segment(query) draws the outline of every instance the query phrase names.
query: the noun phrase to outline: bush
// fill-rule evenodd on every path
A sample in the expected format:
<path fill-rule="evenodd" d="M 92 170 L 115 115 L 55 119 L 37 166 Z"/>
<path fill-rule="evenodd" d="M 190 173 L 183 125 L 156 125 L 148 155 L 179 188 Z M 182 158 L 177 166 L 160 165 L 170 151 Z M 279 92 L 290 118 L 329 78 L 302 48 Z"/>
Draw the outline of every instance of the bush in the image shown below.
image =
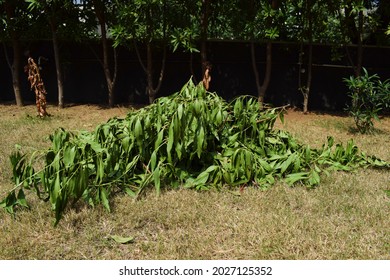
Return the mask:
<path fill-rule="evenodd" d="M 344 81 L 350 90 L 349 95 L 351 98 L 351 105 L 346 108 L 350 115 L 353 117 L 358 130 L 362 133 L 371 133 L 374 128 L 373 120 L 379 120 L 378 113 L 382 110 L 390 107 L 390 81 L 388 80 L 381 82 L 380 78 L 377 74 L 369 75 L 366 69 L 363 68 L 364 71 L 364 75 L 357 77 L 352 76 L 348 79 L 344 79 Z"/>

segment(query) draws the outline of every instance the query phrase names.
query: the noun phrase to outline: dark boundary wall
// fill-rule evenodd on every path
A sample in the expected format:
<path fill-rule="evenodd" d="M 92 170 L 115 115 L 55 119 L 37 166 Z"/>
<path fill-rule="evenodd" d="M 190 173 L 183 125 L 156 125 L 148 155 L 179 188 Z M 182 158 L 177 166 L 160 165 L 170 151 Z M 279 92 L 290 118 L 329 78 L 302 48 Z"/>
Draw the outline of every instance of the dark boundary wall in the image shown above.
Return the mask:
<path fill-rule="evenodd" d="M 101 47 L 98 42 L 80 43 L 67 43 L 63 42 L 60 49 L 64 74 L 65 103 L 84 103 L 107 104 L 107 91 L 102 67 L 95 54 L 101 55 Z M 236 42 L 217 41 L 208 43 L 208 53 L 209 59 L 213 65 L 211 86 L 210 90 L 215 91 L 224 98 L 230 100 L 239 95 L 257 95 L 251 61 L 250 50 L 250 44 L 246 42 Z M 354 75 L 347 57 L 345 47 L 337 49 L 331 46 L 315 45 L 313 52 L 313 75 L 311 93 L 309 103 L 309 110 L 341 111 L 349 101 L 346 87 L 341 79 Z M 275 43 L 273 47 L 273 60 L 271 80 L 265 101 L 275 106 L 290 104 L 301 109 L 303 100 L 302 96 L 298 90 L 298 64 L 299 44 Z M 146 79 L 133 49 L 119 48 L 119 65 L 116 92 L 116 103 L 147 104 L 147 98 L 145 93 Z M 199 54 L 194 53 L 192 59 L 193 71 L 191 69 L 191 54 L 179 52 L 168 53 L 164 79 L 159 96 L 168 95 L 177 91 L 189 80 L 193 72 L 197 82 L 201 80 Z M 47 99 L 49 103 L 57 103 L 56 73 L 51 41 L 43 42 L 24 42 L 24 50 L 30 50 L 34 60 L 41 56 L 45 57 L 49 60 L 42 66 L 42 74 L 48 94 Z M 390 78 L 390 48 L 364 47 L 364 53 L 363 64 L 371 74 L 376 73 L 384 80 Z M 14 100 L 11 74 L 6 62 L 4 49 L 0 46 L 0 103 L 8 103 Z M 257 65 L 262 79 L 264 75 L 265 65 L 265 45 L 258 44 L 256 50 Z M 34 93 L 30 91 L 26 73 L 21 73 L 23 98 L 28 103 L 33 103 L 35 99 Z M 161 59 L 161 54 L 158 49 L 154 57 L 156 65 L 155 69 L 157 78 Z M 341 61 L 332 61 L 331 56 L 335 49 L 342 55 Z M 348 52 L 352 58 L 356 58 L 356 47 L 348 47 Z M 12 57 L 12 48 L 7 48 L 8 55 Z"/>

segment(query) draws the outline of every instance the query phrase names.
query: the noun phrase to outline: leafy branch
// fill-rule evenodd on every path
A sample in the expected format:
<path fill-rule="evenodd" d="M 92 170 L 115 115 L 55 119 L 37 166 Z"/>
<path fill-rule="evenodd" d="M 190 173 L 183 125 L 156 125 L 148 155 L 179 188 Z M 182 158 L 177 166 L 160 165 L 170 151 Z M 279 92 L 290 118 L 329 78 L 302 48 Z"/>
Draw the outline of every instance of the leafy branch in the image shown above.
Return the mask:
<path fill-rule="evenodd" d="M 312 149 L 301 143 L 287 132 L 273 129 L 274 124 L 278 117 L 283 119 L 283 108 L 270 108 L 260 111 L 257 99 L 247 96 L 242 96 L 228 103 L 214 93 L 206 92 L 203 86 L 196 86 L 190 80 L 179 92 L 167 97 L 157 99 L 155 103 L 139 110 L 129 112 L 125 119 L 114 118 L 96 128 L 94 132 L 72 133 L 59 128 L 50 138 L 53 146 L 44 152 L 44 168 L 38 172 L 34 171 L 34 157 L 27 163 L 25 155 L 16 152 L 11 155 L 14 182 L 17 187 L 12 190 L 0 204 L 7 212 L 14 213 L 14 207 L 28 207 L 23 190 L 34 189 L 39 198 L 49 201 L 55 214 L 55 225 L 59 222 L 66 208 L 81 199 L 92 206 L 100 203 L 110 212 L 109 199 L 116 189 L 137 198 L 149 187 L 154 187 L 157 194 L 164 188 L 192 188 L 198 190 L 220 189 L 226 186 L 242 186 L 251 185 L 266 189 L 280 179 L 291 185 L 300 182 L 310 187 L 320 184 L 320 174 L 336 170 L 350 171 L 356 168 L 369 166 L 389 168 L 390 164 L 360 152 L 351 140 L 344 146 L 340 144 L 334 145 L 334 139 L 329 137 L 327 143 L 320 149 Z"/>

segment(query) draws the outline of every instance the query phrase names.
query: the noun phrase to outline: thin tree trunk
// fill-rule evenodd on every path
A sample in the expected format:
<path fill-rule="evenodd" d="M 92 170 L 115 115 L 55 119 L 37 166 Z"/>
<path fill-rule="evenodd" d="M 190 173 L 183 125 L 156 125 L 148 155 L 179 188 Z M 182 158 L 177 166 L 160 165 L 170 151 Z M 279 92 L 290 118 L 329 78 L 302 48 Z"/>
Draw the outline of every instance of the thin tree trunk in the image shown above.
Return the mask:
<path fill-rule="evenodd" d="M 307 71 L 307 77 L 306 86 L 303 93 L 304 98 L 303 107 L 303 113 L 306 114 L 307 114 L 308 110 L 308 104 L 311 86 L 312 76 L 312 61 L 313 45 L 311 41 L 309 44 L 309 53 Z"/>
<path fill-rule="evenodd" d="M 23 106 L 23 101 L 21 91 L 20 79 L 21 63 L 21 55 L 19 37 L 15 28 L 11 25 L 12 30 L 10 31 L 10 35 L 12 40 L 13 54 L 13 60 L 12 64 L 8 62 L 11 71 L 14 93 L 17 106 Z M 15 8 L 9 1 L 5 1 L 4 6 L 8 21 L 11 22 L 15 16 Z M 4 44 L 4 49 L 6 47 Z M 7 60 L 9 60 L 7 55 Z M 6 48 L 5 50 L 6 53 Z"/>
<path fill-rule="evenodd" d="M 256 83 L 256 87 L 258 96 L 260 96 L 261 88 L 260 80 L 256 62 L 255 45 L 255 44 L 252 40 L 251 45 L 251 50 L 252 66 L 255 78 Z"/>
<path fill-rule="evenodd" d="M 270 41 L 267 42 L 266 51 L 266 64 L 265 77 L 263 83 L 260 88 L 258 99 L 260 108 L 262 109 L 264 105 L 264 98 L 269 85 L 271 76 L 272 68 L 272 42 Z"/>
<path fill-rule="evenodd" d="M 164 46 L 163 54 L 162 63 L 158 80 L 156 87 L 154 86 L 153 77 L 153 61 L 152 57 L 153 57 L 152 47 L 150 42 L 148 42 L 146 48 L 147 46 L 147 63 L 146 67 L 147 83 L 147 92 L 150 105 L 154 102 L 155 98 L 161 87 L 164 75 L 165 70 L 166 58 L 166 46 Z"/>
<path fill-rule="evenodd" d="M 114 92 L 116 76 L 115 70 L 114 69 L 114 74 L 112 77 L 109 65 L 108 56 L 108 43 L 106 35 L 106 30 L 105 23 L 101 23 L 102 36 L 101 41 L 102 39 L 103 55 L 103 63 L 104 71 L 106 79 L 108 91 L 108 94 L 109 106 L 112 107 L 114 106 L 115 100 Z M 115 57 L 114 62 L 115 64 L 114 68 L 117 69 L 116 65 L 117 63 L 115 50 L 114 49 L 114 55 Z"/>
<path fill-rule="evenodd" d="M 264 105 L 264 98 L 270 82 L 272 69 L 272 42 L 273 41 L 269 40 L 266 45 L 266 65 L 265 76 L 263 82 L 263 83 L 260 88 L 258 95 L 258 100 L 260 109 L 263 109 Z M 274 10 L 278 9 L 279 3 L 277 0 L 272 0 L 271 4 L 271 8 Z M 272 23 L 272 19 L 270 17 L 268 20 L 269 27 Z"/>
<path fill-rule="evenodd" d="M 156 93 L 153 88 L 153 67 L 152 50 L 150 42 L 148 42 L 146 48 L 147 46 L 147 63 L 146 67 L 147 71 L 146 76 L 147 74 L 147 90 L 149 101 L 150 105 L 151 104 L 154 102 Z"/>
<path fill-rule="evenodd" d="M 63 78 L 60 61 L 59 45 L 56 28 L 54 23 L 51 20 L 50 24 L 52 33 L 52 39 L 54 54 L 56 69 L 57 80 L 58 90 L 58 107 L 60 108 L 64 108 L 64 97 L 63 82 Z"/>
<path fill-rule="evenodd" d="M 208 28 L 209 14 L 210 0 L 202 0 L 201 24 L 201 50 L 200 50 L 202 69 L 202 79 L 206 70 L 206 64 L 208 60 L 207 57 L 207 40 L 208 34 L 207 30 Z"/>
<path fill-rule="evenodd" d="M 313 49 L 313 21 L 311 9 L 311 1 L 309 0 L 307 1 L 306 12 L 307 10 L 308 27 L 308 31 L 309 47 L 308 56 L 307 75 L 306 86 L 303 92 L 304 101 L 303 104 L 303 113 L 307 115 L 308 109 L 308 105 L 311 86 L 312 76 L 312 71 Z"/>
<path fill-rule="evenodd" d="M 359 11 L 358 18 L 358 41 L 357 60 L 357 64 L 355 72 L 355 76 L 358 77 L 362 76 L 361 75 L 362 66 L 363 62 L 363 22 L 364 16 L 363 11 Z"/>
<path fill-rule="evenodd" d="M 17 106 L 23 106 L 23 100 L 21 92 L 20 80 L 21 60 L 20 44 L 18 39 L 13 37 L 12 41 L 13 47 L 13 61 L 11 69 L 13 82 L 13 87 Z"/>
<path fill-rule="evenodd" d="M 101 38 L 103 53 L 103 68 L 106 80 L 107 87 L 108 91 L 108 99 L 109 107 L 113 107 L 115 103 L 115 88 L 117 72 L 117 58 L 115 48 L 114 51 L 114 73 L 111 73 L 110 68 L 108 56 L 109 49 L 107 37 L 106 20 L 104 9 L 105 9 L 104 5 L 101 1 L 93 0 L 94 7 L 96 16 L 97 16 L 101 30 Z"/>

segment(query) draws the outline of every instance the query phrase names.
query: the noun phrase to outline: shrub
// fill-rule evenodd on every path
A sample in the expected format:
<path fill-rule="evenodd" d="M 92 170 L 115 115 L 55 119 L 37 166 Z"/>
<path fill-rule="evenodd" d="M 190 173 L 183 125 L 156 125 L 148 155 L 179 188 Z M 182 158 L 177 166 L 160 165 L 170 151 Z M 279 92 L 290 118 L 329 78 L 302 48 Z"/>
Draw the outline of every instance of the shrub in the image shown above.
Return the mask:
<path fill-rule="evenodd" d="M 388 80 L 382 82 L 377 74 L 369 75 L 366 69 L 363 68 L 364 72 L 364 75 L 357 77 L 352 76 L 348 79 L 344 79 L 344 81 L 347 85 L 349 89 L 349 95 L 351 98 L 351 105 L 346 108 L 350 115 L 353 117 L 358 130 L 362 133 L 371 133 L 374 128 L 373 120 L 379 120 L 378 114 L 382 109 L 390 107 L 390 81 Z"/>

